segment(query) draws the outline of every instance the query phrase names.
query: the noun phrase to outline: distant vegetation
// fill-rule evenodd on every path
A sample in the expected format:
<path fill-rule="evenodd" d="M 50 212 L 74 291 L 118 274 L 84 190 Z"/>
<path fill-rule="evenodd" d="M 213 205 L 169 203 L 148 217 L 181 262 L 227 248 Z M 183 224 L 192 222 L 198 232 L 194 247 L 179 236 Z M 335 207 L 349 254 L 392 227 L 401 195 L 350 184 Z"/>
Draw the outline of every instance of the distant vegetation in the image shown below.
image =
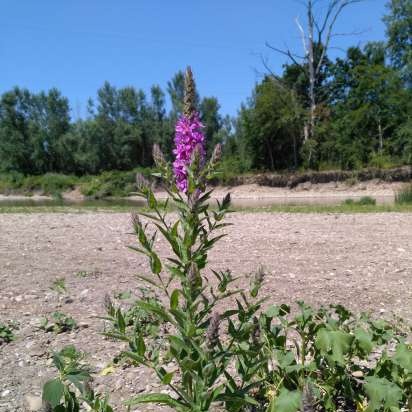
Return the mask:
<path fill-rule="evenodd" d="M 314 91 L 317 104 L 314 116 L 314 126 L 309 139 L 305 134 L 309 113 L 312 117 L 306 65 L 292 62 L 285 64 L 282 73 L 266 76 L 255 86 L 248 101 L 242 104 L 236 117 L 221 116 L 218 98 L 196 96 L 197 104 L 205 129 L 209 151 L 218 142 L 223 143 L 224 159 L 222 165 L 225 177 L 236 176 L 251 171 L 357 169 L 367 166 L 384 168 L 412 163 L 412 101 L 411 24 L 411 8 L 408 0 L 391 0 L 388 5 L 387 14 L 384 18 L 387 30 L 386 42 L 371 42 L 362 47 L 352 47 L 346 50 L 345 56 L 335 59 L 324 57 Z M 75 176 L 94 175 L 113 170 L 125 171 L 153 166 L 151 151 L 153 143 L 159 143 L 166 155 L 171 159 L 175 120 L 182 114 L 183 73 L 179 72 L 169 81 L 166 92 L 155 84 L 148 95 L 134 86 L 118 88 L 107 82 L 97 91 L 97 97 L 89 100 L 86 118 L 73 120 L 68 99 L 57 89 L 36 93 L 17 87 L 0 96 L 0 172 L 12 173 L 18 185 L 19 175 L 47 175 L 47 179 L 39 181 L 36 177 L 25 180 L 24 185 L 41 186 L 43 191 L 52 193 L 74 184 Z M 105 184 L 107 174 L 98 180 L 88 180 L 82 188 L 88 194 L 116 192 Z M 315 59 L 319 59 L 324 45 L 314 44 Z M 64 177 L 55 174 L 70 175 Z"/>
<path fill-rule="evenodd" d="M 412 184 L 409 184 L 402 189 L 396 194 L 395 201 L 398 204 L 407 204 L 412 205 Z"/>

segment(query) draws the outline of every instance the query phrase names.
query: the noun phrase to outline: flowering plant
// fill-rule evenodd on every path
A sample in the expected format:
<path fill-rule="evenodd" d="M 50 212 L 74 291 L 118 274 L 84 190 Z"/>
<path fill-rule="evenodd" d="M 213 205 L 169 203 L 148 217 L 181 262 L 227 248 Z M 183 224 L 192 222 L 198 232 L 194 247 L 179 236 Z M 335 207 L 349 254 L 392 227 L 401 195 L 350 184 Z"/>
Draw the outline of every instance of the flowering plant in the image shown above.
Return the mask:
<path fill-rule="evenodd" d="M 127 343 L 128 347 L 115 361 L 150 368 L 165 387 L 161 392 L 139 394 L 125 403 L 129 407 L 144 403 L 165 405 L 181 412 L 203 412 L 212 410 L 269 412 L 332 411 L 354 410 L 367 412 L 398 411 L 412 403 L 412 352 L 402 332 L 389 323 L 355 316 L 341 306 L 313 309 L 300 301 L 296 315 L 288 305 L 262 307 L 264 302 L 258 295 L 265 278 L 263 268 L 259 268 L 251 278 L 249 291 L 233 287 L 235 279 L 229 270 L 207 270 L 208 253 L 225 234 L 221 231 L 228 225 L 223 220 L 230 207 L 230 195 L 225 196 L 214 210 L 209 206 L 212 190 L 207 190 L 207 181 L 213 178 L 222 147 L 216 146 L 210 161 L 206 162 L 202 126 L 194 106 L 194 83 L 190 69 L 186 74 L 185 110 L 176 127 L 174 165 L 168 165 L 158 145 L 153 148 L 153 157 L 170 198 L 164 203 L 158 202 L 147 180 L 138 176 L 139 195 L 145 199 L 152 213 L 138 212 L 132 214 L 132 225 L 138 242 L 131 249 L 147 257 L 153 276 L 138 275 L 139 279 L 151 287 L 161 298 L 139 298 L 131 310 L 126 311 L 106 298 L 107 319 L 113 325 L 106 335 Z M 107 399 L 91 391 L 88 373 L 70 363 L 76 374 L 59 360 L 56 364 L 60 371 L 60 377 L 46 383 L 43 396 L 54 411 L 77 411 L 79 403 L 69 385 L 75 386 L 90 409 L 99 412 L 112 411 Z M 160 234 L 168 244 L 172 255 L 165 259 L 156 252 L 155 243 Z M 169 201 L 174 203 L 177 212 L 168 216 Z M 235 307 L 228 309 L 228 302 L 235 302 Z"/>

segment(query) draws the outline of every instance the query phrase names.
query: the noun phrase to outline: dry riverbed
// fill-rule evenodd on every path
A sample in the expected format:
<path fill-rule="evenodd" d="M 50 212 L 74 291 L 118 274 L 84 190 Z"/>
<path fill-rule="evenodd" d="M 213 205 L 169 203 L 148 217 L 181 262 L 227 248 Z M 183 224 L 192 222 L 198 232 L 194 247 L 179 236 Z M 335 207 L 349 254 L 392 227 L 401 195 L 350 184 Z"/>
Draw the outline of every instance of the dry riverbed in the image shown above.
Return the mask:
<path fill-rule="evenodd" d="M 0 347 L 0 412 L 8 412 L 34 410 L 44 382 L 56 373 L 50 363 L 50 352 L 72 343 L 88 354 L 88 360 L 97 373 L 106 367 L 123 346 L 98 335 L 103 329 L 102 321 L 94 317 L 103 314 L 103 297 L 107 292 L 112 295 L 129 290 L 138 295 L 140 284 L 133 275 L 137 273 L 149 273 L 146 260 L 125 247 L 135 241 L 130 232 L 130 220 L 128 215 L 119 213 L 37 214 L 0 214 L 0 321 L 12 320 L 18 322 L 17 340 Z M 220 269 L 232 268 L 234 274 L 241 276 L 241 284 L 246 287 L 249 281 L 246 276 L 262 263 L 268 272 L 263 292 L 274 303 L 302 300 L 315 305 L 341 303 L 355 311 L 368 310 L 377 316 L 390 317 L 392 313 L 412 320 L 412 213 L 352 214 L 296 214 L 234 213 L 228 217 L 234 225 L 227 228 L 228 235 L 210 255 L 211 268 Z M 108 376 L 98 376 L 94 383 L 100 391 L 111 390 L 111 398 L 116 405 L 134 393 L 152 390 L 156 387 L 156 379 L 144 370 L 129 368 L 125 370 L 116 370 Z M 52 314 L 56 309 L 74 317 L 80 327 L 77 331 L 55 335 L 38 329 L 42 317 Z M 68 295 L 59 298 L 50 288 L 52 281 L 64 277 Z M 159 241 L 158 246 L 162 255 L 167 255 L 166 243 Z"/>

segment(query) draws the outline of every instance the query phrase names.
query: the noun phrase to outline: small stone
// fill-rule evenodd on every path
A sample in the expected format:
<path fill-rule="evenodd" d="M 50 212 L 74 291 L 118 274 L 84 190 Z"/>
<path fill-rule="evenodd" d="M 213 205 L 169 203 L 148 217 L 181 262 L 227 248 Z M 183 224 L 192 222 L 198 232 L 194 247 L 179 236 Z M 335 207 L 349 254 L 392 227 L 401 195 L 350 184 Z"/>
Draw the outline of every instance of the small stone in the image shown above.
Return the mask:
<path fill-rule="evenodd" d="M 15 297 L 15 301 L 17 302 L 21 302 L 23 299 L 22 295 L 19 295 Z"/>
<path fill-rule="evenodd" d="M 5 390 L 1 393 L 1 397 L 5 397 L 10 394 L 11 391 L 7 389 Z"/>
<path fill-rule="evenodd" d="M 25 402 L 29 411 L 40 411 L 42 408 L 42 398 L 38 396 L 28 395 L 26 395 L 25 398 Z"/>
<path fill-rule="evenodd" d="M 364 375 L 362 371 L 354 371 L 352 374 L 353 377 L 358 378 L 362 378 Z"/>

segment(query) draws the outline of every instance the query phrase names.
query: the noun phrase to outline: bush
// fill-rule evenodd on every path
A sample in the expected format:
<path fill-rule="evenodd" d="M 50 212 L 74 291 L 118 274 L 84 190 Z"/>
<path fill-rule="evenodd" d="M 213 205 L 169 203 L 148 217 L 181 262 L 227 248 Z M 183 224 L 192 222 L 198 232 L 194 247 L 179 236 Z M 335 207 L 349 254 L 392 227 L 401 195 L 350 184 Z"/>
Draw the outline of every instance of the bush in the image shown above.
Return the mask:
<path fill-rule="evenodd" d="M 350 198 L 346 199 L 343 203 L 345 205 L 358 205 L 363 206 L 376 205 L 376 199 L 372 198 L 368 196 L 364 196 L 359 199 L 360 200 L 355 200 Z"/>
<path fill-rule="evenodd" d="M 25 176 L 19 173 L 0 174 L 0 192 L 8 194 L 15 193 L 31 194 L 34 192 L 39 192 L 44 195 L 52 194 L 53 195 L 61 193 L 61 192 L 73 189 L 78 182 L 78 178 L 74 176 L 50 173 L 40 176 Z"/>
<path fill-rule="evenodd" d="M 150 176 L 151 169 L 137 169 L 135 170 L 126 172 L 120 171 L 103 172 L 101 175 L 85 178 L 83 183 L 81 183 L 80 188 L 82 194 L 88 197 L 97 198 L 102 198 L 110 196 L 117 197 L 122 197 L 127 196 L 136 191 L 136 173 L 139 172 L 146 176 Z"/>
<path fill-rule="evenodd" d="M 405 186 L 400 190 L 396 193 L 395 199 L 395 203 L 400 204 L 412 204 L 412 184 L 410 184 Z"/>

